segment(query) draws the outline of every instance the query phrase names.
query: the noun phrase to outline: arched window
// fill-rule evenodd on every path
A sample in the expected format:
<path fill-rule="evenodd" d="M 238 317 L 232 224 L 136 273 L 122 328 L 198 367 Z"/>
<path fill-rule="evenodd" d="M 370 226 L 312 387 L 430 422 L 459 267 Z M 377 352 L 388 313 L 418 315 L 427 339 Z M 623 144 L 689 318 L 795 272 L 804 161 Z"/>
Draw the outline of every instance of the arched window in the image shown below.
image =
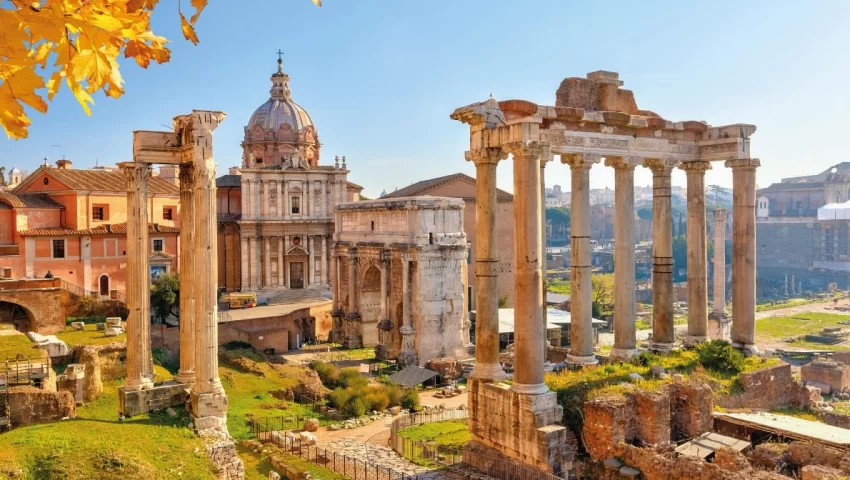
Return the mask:
<path fill-rule="evenodd" d="M 364 277 L 362 288 L 363 291 L 379 291 L 381 287 L 381 277 L 380 270 L 372 265 L 367 271 Z"/>
<path fill-rule="evenodd" d="M 109 296 L 109 277 L 106 275 L 101 275 L 99 279 L 99 294 L 102 296 Z"/>

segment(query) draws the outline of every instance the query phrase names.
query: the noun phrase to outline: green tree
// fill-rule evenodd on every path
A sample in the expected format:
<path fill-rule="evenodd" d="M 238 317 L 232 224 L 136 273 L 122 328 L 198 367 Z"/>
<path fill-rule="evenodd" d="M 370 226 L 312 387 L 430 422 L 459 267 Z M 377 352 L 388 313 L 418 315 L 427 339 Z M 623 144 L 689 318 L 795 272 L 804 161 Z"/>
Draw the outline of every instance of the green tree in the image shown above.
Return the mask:
<path fill-rule="evenodd" d="M 546 221 L 551 223 L 553 225 L 569 225 L 570 223 L 571 213 L 569 208 L 546 208 Z"/>
<path fill-rule="evenodd" d="M 171 315 L 179 317 L 179 279 L 177 274 L 166 273 L 159 276 L 155 279 L 151 288 L 151 296 L 150 300 L 152 312 L 158 323 L 164 323 L 167 318 Z"/>
<path fill-rule="evenodd" d="M 605 312 L 609 312 L 613 309 L 614 299 L 614 274 L 596 274 L 591 276 L 593 305 L 592 303 L 593 314 L 598 316 Z"/>
<path fill-rule="evenodd" d="M 673 238 L 672 247 L 674 278 L 678 277 L 678 271 L 681 269 L 687 269 L 687 241 L 685 235 L 680 235 Z"/>
<path fill-rule="evenodd" d="M 637 215 L 640 219 L 647 220 L 651 220 L 653 217 L 653 211 L 652 207 L 645 206 L 637 209 L 636 211 Z"/>

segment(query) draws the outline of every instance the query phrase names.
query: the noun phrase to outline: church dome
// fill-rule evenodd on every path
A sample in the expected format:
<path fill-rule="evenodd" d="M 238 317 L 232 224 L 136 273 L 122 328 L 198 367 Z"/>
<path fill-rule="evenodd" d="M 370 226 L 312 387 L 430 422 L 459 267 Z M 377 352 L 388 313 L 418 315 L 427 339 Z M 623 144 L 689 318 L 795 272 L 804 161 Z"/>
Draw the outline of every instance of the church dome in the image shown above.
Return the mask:
<path fill-rule="evenodd" d="M 271 76 L 272 86 L 270 93 L 270 98 L 256 109 L 252 115 L 246 127 L 246 131 L 251 131 L 255 126 L 259 126 L 265 131 L 276 131 L 287 124 L 295 132 L 300 132 L 309 126 L 313 126 L 312 120 L 304 108 L 292 101 L 289 86 L 289 76 L 282 69 L 282 61 L 278 59 L 278 71 Z"/>

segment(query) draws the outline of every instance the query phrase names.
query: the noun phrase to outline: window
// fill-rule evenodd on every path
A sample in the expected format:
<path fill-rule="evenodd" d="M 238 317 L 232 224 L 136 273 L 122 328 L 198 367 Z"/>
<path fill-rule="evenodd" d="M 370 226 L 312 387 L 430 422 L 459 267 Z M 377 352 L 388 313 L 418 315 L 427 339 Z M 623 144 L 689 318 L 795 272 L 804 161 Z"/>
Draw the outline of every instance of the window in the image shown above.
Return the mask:
<path fill-rule="evenodd" d="M 99 221 L 103 221 L 105 219 L 104 212 L 104 208 L 99 206 L 94 206 L 92 212 L 92 216 L 93 220 Z"/>
<path fill-rule="evenodd" d="M 152 239 L 152 250 L 155 252 L 162 252 L 164 248 L 164 239 L 160 238 L 154 238 L 156 239 Z"/>
<path fill-rule="evenodd" d="M 173 210 L 174 207 L 166 206 L 168 207 L 163 207 L 163 220 L 172 220 L 174 219 Z"/>
<path fill-rule="evenodd" d="M 258 157 L 255 158 L 255 163 L 258 164 L 263 164 L 263 159 Z"/>
<path fill-rule="evenodd" d="M 291 213 L 294 214 L 300 214 L 300 197 L 294 195 L 291 199 Z"/>
<path fill-rule="evenodd" d="M 54 239 L 52 242 L 52 248 L 53 258 L 65 258 L 65 239 Z"/>

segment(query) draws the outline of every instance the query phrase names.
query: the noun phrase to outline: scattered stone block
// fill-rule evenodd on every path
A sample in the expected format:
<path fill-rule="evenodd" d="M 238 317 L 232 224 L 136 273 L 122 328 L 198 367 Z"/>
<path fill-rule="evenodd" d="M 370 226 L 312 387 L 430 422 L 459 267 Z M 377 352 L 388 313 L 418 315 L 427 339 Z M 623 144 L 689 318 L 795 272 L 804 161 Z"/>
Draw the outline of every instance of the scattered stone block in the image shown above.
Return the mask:
<path fill-rule="evenodd" d="M 102 331 L 106 329 L 105 323 L 98 323 L 96 324 L 96 328 L 98 331 Z"/>
<path fill-rule="evenodd" d="M 832 387 L 828 384 L 820 382 L 814 381 L 806 381 L 806 386 L 814 387 L 820 390 L 821 395 L 828 395 L 832 392 Z"/>
<path fill-rule="evenodd" d="M 603 461 L 604 468 L 607 470 L 618 471 L 622 467 L 622 463 L 615 458 L 608 458 Z"/>
<path fill-rule="evenodd" d="M 107 326 L 120 326 L 121 324 L 121 318 L 119 317 L 107 317 L 105 322 Z"/>
<path fill-rule="evenodd" d="M 389 409 L 391 415 L 395 416 L 400 414 L 402 409 L 401 408 L 400 406 L 394 406 Z"/>
<path fill-rule="evenodd" d="M 71 328 L 72 328 L 78 331 L 82 331 L 85 327 L 85 323 L 83 322 L 73 322 L 70 324 Z"/>
<path fill-rule="evenodd" d="M 680 374 L 673 374 L 672 377 L 673 381 L 678 384 L 683 382 L 684 380 L 684 376 Z"/>
<path fill-rule="evenodd" d="M 109 327 L 104 330 L 104 336 L 108 337 L 112 337 L 117 336 L 123 333 L 123 332 L 124 331 L 119 328 L 115 327 Z"/>
<path fill-rule="evenodd" d="M 318 419 L 314 418 L 309 418 L 304 421 L 303 427 L 303 431 L 304 430 L 308 432 L 313 432 L 318 431 L 320 425 Z"/>
<path fill-rule="evenodd" d="M 178 415 L 177 412 L 172 408 L 170 407 L 166 409 L 165 412 L 169 417 L 175 417 Z"/>
<path fill-rule="evenodd" d="M 663 372 L 658 375 L 658 378 L 664 380 L 662 379 L 667 379 L 669 375 L 667 373 L 663 373 Z"/>
<path fill-rule="evenodd" d="M 268 480 L 281 480 L 281 476 L 276 472 L 272 471 L 269 472 Z"/>
<path fill-rule="evenodd" d="M 619 471 L 621 476 L 626 478 L 637 479 L 640 475 L 640 471 L 634 468 L 626 466 L 622 466 Z"/>
<path fill-rule="evenodd" d="M 656 365 L 651 367 L 651 371 L 652 375 L 657 377 L 661 374 L 665 373 L 664 369 L 661 365 Z"/>
<path fill-rule="evenodd" d="M 316 445 L 317 441 L 316 437 L 313 433 L 309 432 L 300 432 L 300 439 L 303 445 L 305 444 L 309 446 L 312 445 Z"/>
<path fill-rule="evenodd" d="M 643 380 L 643 378 L 640 374 L 636 373 L 630 373 L 629 376 L 629 381 L 632 383 L 636 383 L 642 380 Z"/>

